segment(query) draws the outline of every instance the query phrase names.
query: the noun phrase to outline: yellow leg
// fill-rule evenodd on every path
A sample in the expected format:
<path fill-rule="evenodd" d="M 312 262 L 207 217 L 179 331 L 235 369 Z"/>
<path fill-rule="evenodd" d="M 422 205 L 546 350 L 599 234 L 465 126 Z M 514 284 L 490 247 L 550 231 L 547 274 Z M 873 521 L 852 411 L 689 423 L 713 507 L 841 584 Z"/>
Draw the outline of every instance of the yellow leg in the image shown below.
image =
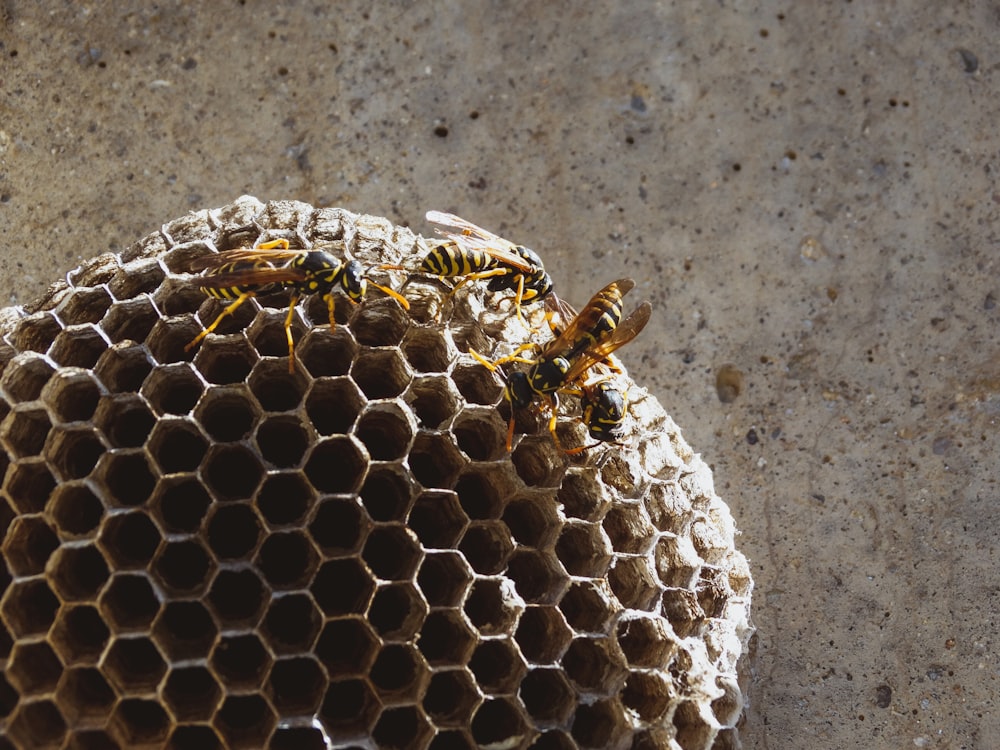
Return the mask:
<path fill-rule="evenodd" d="M 261 249 L 265 250 L 276 249 L 287 250 L 289 247 L 289 241 L 286 239 L 277 239 L 275 240 L 269 241 L 258 246 L 254 249 Z"/>
<path fill-rule="evenodd" d="M 335 301 L 332 293 L 327 293 L 323 298 L 326 302 L 328 307 L 329 321 L 331 333 L 336 327 L 335 316 Z"/>
<path fill-rule="evenodd" d="M 286 317 L 284 327 L 289 349 L 289 372 L 293 374 L 295 370 L 294 363 L 294 343 L 291 328 L 295 308 L 300 298 L 296 295 L 292 297 Z"/>
<path fill-rule="evenodd" d="M 220 313 L 213 323 L 206 328 L 189 343 L 185 346 L 184 350 L 189 351 L 197 345 L 209 334 L 213 332 L 226 316 L 230 315 L 248 299 L 255 296 L 254 292 L 248 291 L 243 293 Z"/>
<path fill-rule="evenodd" d="M 394 299 L 406 310 L 410 310 L 410 306 L 408 300 L 400 294 L 389 288 L 375 283 L 369 280 L 368 283 Z"/>
<path fill-rule="evenodd" d="M 518 356 L 522 352 L 537 346 L 533 343 L 528 343 L 520 346 L 511 354 L 494 361 L 489 360 L 472 349 L 468 349 L 468 353 L 481 364 L 492 372 L 498 371 L 500 365 L 512 362 L 533 365 L 537 361 Z"/>

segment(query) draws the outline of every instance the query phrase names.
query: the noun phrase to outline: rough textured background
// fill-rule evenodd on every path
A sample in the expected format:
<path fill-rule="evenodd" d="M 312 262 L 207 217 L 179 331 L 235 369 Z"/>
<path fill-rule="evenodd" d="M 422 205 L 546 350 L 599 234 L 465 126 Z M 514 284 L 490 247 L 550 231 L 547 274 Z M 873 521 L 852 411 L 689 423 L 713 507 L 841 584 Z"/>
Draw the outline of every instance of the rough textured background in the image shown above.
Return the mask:
<path fill-rule="evenodd" d="M 25 302 L 85 257 L 127 245 L 188 208 L 222 205 L 244 192 L 381 214 L 422 231 L 425 209 L 449 210 L 541 251 L 564 296 L 580 305 L 603 281 L 631 273 L 656 307 L 654 321 L 626 356 L 633 376 L 651 387 L 715 470 L 716 487 L 733 508 L 757 584 L 758 647 L 744 743 L 759 748 L 991 747 L 999 745 L 995 488 L 998 369 L 995 238 L 998 101 L 991 88 L 1000 15 L 993 4 L 859 3 L 622 3 L 598 13 L 539 4 L 393 3 L 220 4 L 209 12 L 178 1 L 131 13 L 106 4 L 3 3 L 0 142 L 0 210 L 4 224 L 2 301 Z"/>

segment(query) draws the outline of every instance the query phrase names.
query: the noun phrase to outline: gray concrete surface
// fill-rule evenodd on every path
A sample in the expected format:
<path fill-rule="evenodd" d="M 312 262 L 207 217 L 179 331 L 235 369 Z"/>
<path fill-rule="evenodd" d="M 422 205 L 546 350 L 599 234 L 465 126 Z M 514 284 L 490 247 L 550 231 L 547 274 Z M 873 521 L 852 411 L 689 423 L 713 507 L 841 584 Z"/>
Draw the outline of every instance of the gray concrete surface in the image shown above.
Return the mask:
<path fill-rule="evenodd" d="M 748 748 L 990 748 L 1000 746 L 998 663 L 997 422 L 1000 412 L 997 229 L 999 11 L 994 3 L 751 2 L 571 3 L 257 2 L 132 4 L 6 1 L 0 29 L 0 301 L 26 302 L 84 258 L 131 242 L 189 209 L 223 205 L 242 193 L 348 207 L 429 231 L 422 218 L 428 207 L 451 211 L 541 251 L 564 296 L 578 304 L 606 280 L 629 273 L 655 305 L 655 321 L 623 354 L 634 375 L 650 386 L 715 470 L 717 489 L 733 508 L 756 579 L 755 620 L 758 630 L 744 742 Z"/>

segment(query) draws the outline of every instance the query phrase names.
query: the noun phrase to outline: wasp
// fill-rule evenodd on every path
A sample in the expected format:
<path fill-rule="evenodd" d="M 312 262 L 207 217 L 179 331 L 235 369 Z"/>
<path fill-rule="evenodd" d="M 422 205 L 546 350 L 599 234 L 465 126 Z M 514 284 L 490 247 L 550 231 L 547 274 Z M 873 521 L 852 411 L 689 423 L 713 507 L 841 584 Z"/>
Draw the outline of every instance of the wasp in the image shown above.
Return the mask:
<path fill-rule="evenodd" d="M 294 373 L 294 344 L 291 328 L 295 308 L 303 295 L 320 294 L 328 306 L 330 327 L 335 328 L 335 304 L 333 292 L 339 286 L 350 301 L 357 304 L 365 297 L 369 284 L 387 294 L 409 310 L 409 303 L 404 297 L 393 290 L 367 280 L 360 262 L 354 260 L 343 262 L 324 250 L 290 250 L 288 240 L 276 239 L 254 248 L 230 250 L 198 257 L 190 265 L 190 271 L 206 271 L 198 281 L 202 292 L 213 298 L 232 301 L 208 327 L 185 346 L 185 351 L 194 348 L 228 316 L 250 298 L 286 290 L 291 291 L 291 299 L 284 326 L 289 348 L 289 371 Z"/>
<path fill-rule="evenodd" d="M 428 221 L 450 229 L 436 230 L 446 239 L 432 247 L 423 260 L 417 272 L 445 278 L 461 277 L 451 295 L 467 281 L 489 279 L 487 289 L 492 292 L 515 290 L 514 303 L 518 318 L 522 320 L 521 306 L 546 298 L 553 291 L 552 279 L 544 269 L 540 257 L 531 249 L 515 244 L 455 215 L 437 211 L 430 211 L 425 215 Z M 381 268 L 397 270 L 410 270 L 397 265 L 386 265 Z"/>
<path fill-rule="evenodd" d="M 624 394 L 618 389 L 589 382 L 584 376 L 590 368 L 599 363 L 618 369 L 612 357 L 612 353 L 634 339 L 646 325 L 651 314 L 651 303 L 644 302 L 622 321 L 622 297 L 635 286 L 634 280 L 626 278 L 612 282 L 595 294 L 579 314 L 575 314 L 563 330 L 542 347 L 532 343 L 521 346 L 511 354 L 492 362 L 470 349 L 470 354 L 491 371 L 497 371 L 500 365 L 511 362 L 523 363 L 530 366 L 527 371 L 515 371 L 506 378 L 504 394 L 514 409 L 525 408 L 538 399 L 550 412 L 549 430 L 558 446 L 556 427 L 560 391 L 578 394 L 589 400 L 591 433 L 612 435 L 615 431 L 614 420 L 619 426 L 624 416 Z M 509 450 L 513 441 L 514 418 L 513 412 L 508 426 L 507 445 Z M 568 318 L 573 309 L 558 299 L 557 304 Z M 541 349 L 533 359 L 521 355 L 528 349 Z M 606 428 L 602 419 L 609 420 Z"/>

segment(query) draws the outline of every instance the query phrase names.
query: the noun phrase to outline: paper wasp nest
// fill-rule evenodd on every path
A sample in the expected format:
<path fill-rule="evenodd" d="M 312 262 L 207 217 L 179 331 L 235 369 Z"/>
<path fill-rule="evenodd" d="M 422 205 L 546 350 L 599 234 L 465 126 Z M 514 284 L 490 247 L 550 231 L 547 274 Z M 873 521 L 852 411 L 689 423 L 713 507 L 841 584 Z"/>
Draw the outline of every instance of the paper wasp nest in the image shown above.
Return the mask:
<path fill-rule="evenodd" d="M 509 455 L 500 382 L 465 353 L 469 347 L 491 355 L 505 336 L 512 349 L 527 333 L 506 305 L 483 301 L 485 283 L 470 283 L 448 300 L 446 283 L 417 277 L 402 289 L 412 302 L 411 313 L 375 291 L 357 308 L 338 297 L 336 330 L 330 333 L 325 304 L 308 296 L 295 314 L 296 372 L 289 374 L 283 325 L 288 297 L 248 302 L 194 352 L 183 348 L 220 310 L 183 271 L 196 255 L 287 236 L 296 248 L 337 241 L 366 266 L 413 261 L 421 247 L 412 233 L 373 216 L 245 197 L 222 209 L 201 211 L 169 223 L 120 255 L 104 254 L 72 273 L 35 305 L 0 311 L 0 440 L 3 444 L 0 593 L 0 746 L 23 748 L 614 748 L 733 748 L 743 702 L 735 667 L 747 638 L 751 580 L 745 558 L 734 548 L 731 513 L 714 493 L 710 472 L 652 396 L 634 385 L 628 443 L 569 457 L 556 448 L 541 419 L 519 414 L 519 441 Z M 582 427 L 567 415 L 559 434 L 579 443 Z"/>

